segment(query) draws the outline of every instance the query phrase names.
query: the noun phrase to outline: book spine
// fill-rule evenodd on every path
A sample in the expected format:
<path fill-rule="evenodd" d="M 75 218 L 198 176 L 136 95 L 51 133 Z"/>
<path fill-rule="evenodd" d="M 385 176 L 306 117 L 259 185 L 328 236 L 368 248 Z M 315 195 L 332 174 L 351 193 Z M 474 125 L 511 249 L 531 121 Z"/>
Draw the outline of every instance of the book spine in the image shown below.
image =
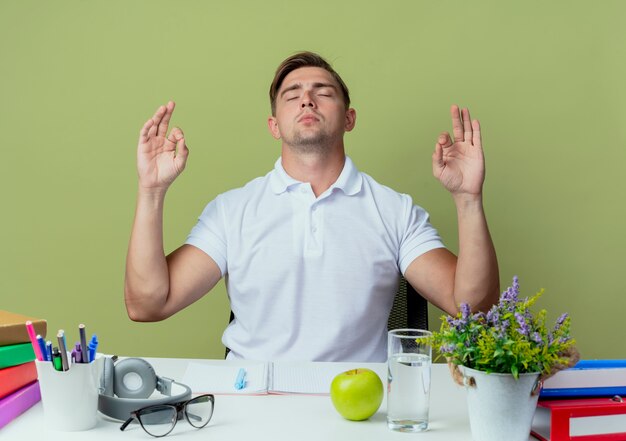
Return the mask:
<path fill-rule="evenodd" d="M 626 396 L 626 386 L 622 387 L 601 387 L 579 388 L 565 388 L 541 389 L 540 396 L 541 399 L 556 398 L 591 397 L 612 397 L 616 395 L 622 396 Z"/>
<path fill-rule="evenodd" d="M 18 365 L 35 360 L 35 355 L 31 343 L 23 343 L 14 345 L 0 347 L 0 369 Z"/>
<path fill-rule="evenodd" d="M 2 323 L 1 321 L 2 317 L 0 317 L 0 346 L 12 345 L 22 343 L 26 343 L 30 341 L 26 328 L 25 323 L 28 318 L 24 316 L 24 321 L 13 321 L 8 323 Z M 38 334 L 45 338 L 47 331 L 47 323 L 45 320 L 37 319 L 29 319 L 32 321 L 36 334 Z"/>
<path fill-rule="evenodd" d="M 39 383 L 36 381 L 32 383 L 0 400 L 0 429 L 37 403 L 41 398 L 39 386 Z"/>
<path fill-rule="evenodd" d="M 3 369 L 0 369 L 0 398 L 5 397 L 37 379 L 37 372 L 34 361 Z"/>
<path fill-rule="evenodd" d="M 581 360 L 574 366 L 570 369 L 574 370 L 581 369 L 603 369 L 622 368 L 626 368 L 626 359 L 617 359 L 613 360 Z"/>

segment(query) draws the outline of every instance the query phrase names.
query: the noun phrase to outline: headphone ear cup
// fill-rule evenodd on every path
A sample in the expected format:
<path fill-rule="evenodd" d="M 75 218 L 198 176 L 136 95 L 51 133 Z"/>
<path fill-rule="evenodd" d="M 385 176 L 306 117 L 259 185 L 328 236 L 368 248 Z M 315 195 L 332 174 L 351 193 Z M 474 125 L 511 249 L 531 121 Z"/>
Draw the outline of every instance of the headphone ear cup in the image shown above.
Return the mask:
<path fill-rule="evenodd" d="M 108 396 L 113 396 L 114 390 L 114 363 L 112 358 L 105 358 L 104 360 L 103 371 L 101 380 L 101 384 L 102 394 Z"/>
<path fill-rule="evenodd" d="M 146 399 L 155 391 L 157 383 L 156 374 L 153 367 L 145 360 L 137 358 L 129 358 L 119 361 L 115 366 L 115 372 L 113 380 L 114 393 L 120 398 Z"/>

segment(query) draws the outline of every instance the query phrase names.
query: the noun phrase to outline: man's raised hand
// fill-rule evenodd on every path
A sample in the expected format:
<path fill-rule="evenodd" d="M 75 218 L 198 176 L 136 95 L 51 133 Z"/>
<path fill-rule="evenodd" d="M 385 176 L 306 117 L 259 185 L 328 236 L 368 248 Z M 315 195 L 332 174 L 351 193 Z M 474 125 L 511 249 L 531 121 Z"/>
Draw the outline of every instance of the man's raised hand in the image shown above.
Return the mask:
<path fill-rule="evenodd" d="M 448 132 L 443 132 L 439 137 L 432 156 L 433 172 L 434 176 L 454 195 L 464 194 L 475 195 L 481 195 L 485 174 L 485 169 L 479 121 L 470 119 L 469 110 L 465 108 L 460 111 L 457 105 L 452 105 L 451 112 L 454 139 L 452 139 Z"/>
<path fill-rule="evenodd" d="M 176 127 L 167 135 L 168 126 L 176 104 L 170 100 L 166 106 L 160 106 L 152 117 L 145 123 L 140 132 L 137 154 L 137 164 L 140 187 L 146 190 L 165 191 L 182 171 L 185 167 L 189 151 L 185 143 L 184 135 L 181 129 Z"/>

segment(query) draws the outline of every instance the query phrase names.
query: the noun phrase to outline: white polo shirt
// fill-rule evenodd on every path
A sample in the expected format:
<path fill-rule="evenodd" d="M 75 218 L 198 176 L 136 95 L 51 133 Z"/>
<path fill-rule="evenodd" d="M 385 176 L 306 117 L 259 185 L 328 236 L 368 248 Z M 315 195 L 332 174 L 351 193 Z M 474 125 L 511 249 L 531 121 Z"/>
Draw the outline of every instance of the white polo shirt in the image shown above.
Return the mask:
<path fill-rule="evenodd" d="M 225 277 L 227 289 L 235 319 L 225 330 L 222 341 L 231 351 L 228 357 L 262 360 L 292 360 L 380 362 L 386 360 L 386 326 L 399 278 L 413 260 L 425 252 L 444 246 L 437 232 L 430 224 L 427 212 L 413 204 L 410 196 L 396 192 L 357 170 L 348 156 L 337 182 L 316 198 L 309 183 L 296 181 L 284 171 L 279 157 L 272 171 L 240 188 L 221 194 L 207 205 L 185 242 L 197 247 L 212 257 Z"/>

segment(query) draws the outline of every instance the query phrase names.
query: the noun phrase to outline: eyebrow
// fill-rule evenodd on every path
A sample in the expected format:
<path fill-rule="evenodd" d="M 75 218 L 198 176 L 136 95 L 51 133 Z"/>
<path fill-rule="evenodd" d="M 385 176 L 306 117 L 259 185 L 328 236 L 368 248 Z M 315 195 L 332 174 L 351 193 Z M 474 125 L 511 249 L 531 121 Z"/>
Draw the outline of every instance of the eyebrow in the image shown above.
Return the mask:
<path fill-rule="evenodd" d="M 318 82 L 312 84 L 312 88 L 314 89 L 325 88 L 331 88 L 335 90 L 338 89 L 331 83 L 324 83 Z M 281 91 L 280 96 L 281 97 L 283 97 L 285 93 L 289 92 L 289 91 L 301 89 L 303 87 L 301 83 L 296 83 Z"/>

